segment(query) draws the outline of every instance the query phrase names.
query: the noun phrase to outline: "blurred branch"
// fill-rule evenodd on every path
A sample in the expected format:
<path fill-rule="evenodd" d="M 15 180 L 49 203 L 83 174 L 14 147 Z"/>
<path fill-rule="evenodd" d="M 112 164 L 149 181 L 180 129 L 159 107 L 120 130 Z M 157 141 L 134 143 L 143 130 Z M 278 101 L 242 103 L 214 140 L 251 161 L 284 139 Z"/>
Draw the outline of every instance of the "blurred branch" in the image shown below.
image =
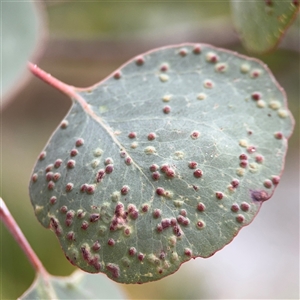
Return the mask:
<path fill-rule="evenodd" d="M 44 278 L 48 278 L 49 275 L 36 254 L 28 242 L 15 220 L 11 214 L 2 198 L 0 198 L 0 218 L 9 231 L 12 235 L 18 244 L 26 255 L 28 259 L 34 268 L 36 272 L 39 272 Z"/>

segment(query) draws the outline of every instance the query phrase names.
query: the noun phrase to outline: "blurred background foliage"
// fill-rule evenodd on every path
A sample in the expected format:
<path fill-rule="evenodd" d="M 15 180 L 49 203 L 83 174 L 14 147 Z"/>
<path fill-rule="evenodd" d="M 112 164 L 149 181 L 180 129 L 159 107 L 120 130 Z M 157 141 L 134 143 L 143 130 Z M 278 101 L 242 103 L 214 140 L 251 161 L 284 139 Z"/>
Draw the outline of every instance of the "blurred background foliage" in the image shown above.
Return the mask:
<path fill-rule="evenodd" d="M 258 58 L 266 62 L 279 82 L 287 92 L 290 108 L 297 122 L 295 131 L 290 141 L 285 170 L 281 182 L 272 199 L 265 203 L 257 217 L 251 225 L 242 230 L 232 243 L 209 259 L 197 259 L 184 264 L 177 273 L 157 282 L 140 285 L 122 285 L 130 299 L 299 299 L 299 107 L 300 87 L 299 41 L 299 22 L 298 20 L 285 37 L 279 49 L 273 53 Z M 209 43 L 221 47 L 244 53 L 231 19 L 229 1 L 143 1 L 101 1 L 96 2 L 58 1 L 45 1 L 41 4 L 45 11 L 43 18 L 49 29 L 49 38 L 43 55 L 38 62 L 39 66 L 57 78 L 71 85 L 85 87 L 103 79 L 133 56 L 157 47 L 176 43 L 191 42 Z M 68 275 L 75 269 L 65 258 L 53 233 L 43 228 L 36 219 L 28 196 L 28 181 L 35 161 L 53 131 L 67 112 L 71 104 L 69 99 L 32 76 L 30 82 L 13 97 L 2 112 L 1 165 L 1 195 L 27 238 L 49 272 L 56 275 Z M 21 250 L 5 228 L 1 224 L 1 277 L 0 294 L 2 299 L 14 299 L 21 295 L 30 285 L 34 277 L 34 271 Z"/>

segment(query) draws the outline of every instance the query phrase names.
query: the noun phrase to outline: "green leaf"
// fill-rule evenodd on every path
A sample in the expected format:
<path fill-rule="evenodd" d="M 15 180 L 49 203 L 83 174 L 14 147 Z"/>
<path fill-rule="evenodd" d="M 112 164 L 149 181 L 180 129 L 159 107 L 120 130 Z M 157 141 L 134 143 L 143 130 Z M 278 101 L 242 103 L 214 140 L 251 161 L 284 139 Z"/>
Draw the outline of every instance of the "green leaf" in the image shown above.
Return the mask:
<path fill-rule="evenodd" d="M 90 272 L 104 272 L 115 281 L 127 283 L 140 283 L 157 280 L 176 271 L 182 263 L 196 257 L 209 257 L 229 243 L 244 225 L 248 225 L 254 218 L 263 202 L 271 197 L 280 179 L 287 147 L 287 140 L 293 130 L 293 118 L 288 110 L 284 93 L 266 66 L 259 61 L 225 50 L 206 45 L 186 44 L 157 49 L 133 59 L 102 82 L 87 89 L 76 89 L 65 85 L 66 92 L 73 95 L 72 107 L 41 153 L 35 166 L 30 184 L 30 195 L 37 218 L 46 228 L 50 228 L 55 232 L 68 259 L 83 270 Z M 52 79 L 45 75 L 46 80 Z"/>
<path fill-rule="evenodd" d="M 80 271 L 76 271 L 68 277 L 62 277 L 50 276 L 46 281 L 39 273 L 37 276 L 32 285 L 19 299 L 23 300 L 24 299 L 125 299 L 124 293 L 121 290 L 117 285 L 108 279 L 101 275 L 90 274 Z"/>
<path fill-rule="evenodd" d="M 2 18 L 1 22 L 2 26 L 2 65 L 1 69 L 2 73 L 2 96 L 6 96 L 4 100 L 8 99 L 7 91 L 14 92 L 16 89 L 16 82 L 20 83 L 21 76 L 24 75 L 29 57 L 33 55 L 33 52 L 37 45 L 38 39 L 40 37 L 42 24 L 37 14 L 37 9 L 34 3 L 29 1 L 5 1 L 1 3 L 2 12 L 1 14 Z"/>
<path fill-rule="evenodd" d="M 273 50 L 279 43 L 283 35 L 296 16 L 299 9 L 299 1 L 284 1 L 280 0 L 256 1 L 232 1 L 231 2 L 233 16 L 236 28 L 245 47 L 251 52 L 262 53 Z"/>

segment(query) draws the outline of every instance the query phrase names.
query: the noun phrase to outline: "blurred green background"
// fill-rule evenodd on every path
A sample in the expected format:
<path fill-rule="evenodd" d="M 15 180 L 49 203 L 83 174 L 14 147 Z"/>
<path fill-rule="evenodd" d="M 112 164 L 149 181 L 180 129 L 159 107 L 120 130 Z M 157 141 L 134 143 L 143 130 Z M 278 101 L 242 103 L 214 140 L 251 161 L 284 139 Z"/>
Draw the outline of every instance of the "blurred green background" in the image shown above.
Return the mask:
<path fill-rule="evenodd" d="M 296 123 L 295 131 L 290 141 L 285 170 L 282 180 L 272 199 L 265 203 L 252 225 L 243 229 L 232 243 L 209 259 L 197 259 L 184 264 L 177 273 L 157 282 L 140 285 L 122 285 L 130 299 L 299 299 L 299 122 L 300 74 L 299 47 L 299 21 L 290 31 L 284 39 L 280 49 L 273 53 L 258 58 L 266 62 L 288 95 L 290 109 L 295 117 Z M 133 56 L 157 47 L 176 43 L 191 42 L 207 43 L 245 53 L 234 30 L 231 18 L 229 1 L 204 1 L 184 2 L 166 1 L 139 1 L 90 2 L 62 1 L 40 3 L 45 8 L 44 21 L 48 23 L 49 37 L 44 53 L 38 63 L 40 67 L 59 79 L 74 86 L 85 87 L 101 80 Z M 35 160 L 56 127 L 67 112 L 71 104 L 69 99 L 44 83 L 32 76 L 30 82 L 12 98 L 2 111 L 1 164 L 1 195 L 30 243 L 49 272 L 55 275 L 69 275 L 74 269 L 64 256 L 54 234 L 40 225 L 36 219 L 28 195 L 28 183 Z M 21 250 L 5 228 L 1 224 L 1 280 L 0 291 L 1 299 L 15 299 L 27 289 L 33 280 L 34 271 Z"/>

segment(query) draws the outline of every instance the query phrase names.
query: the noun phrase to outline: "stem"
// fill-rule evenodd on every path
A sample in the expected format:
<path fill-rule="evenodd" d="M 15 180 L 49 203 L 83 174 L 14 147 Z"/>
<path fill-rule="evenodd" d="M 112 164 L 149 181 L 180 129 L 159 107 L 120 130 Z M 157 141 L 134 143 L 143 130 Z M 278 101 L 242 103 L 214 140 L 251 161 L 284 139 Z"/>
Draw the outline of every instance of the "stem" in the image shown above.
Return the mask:
<path fill-rule="evenodd" d="M 48 84 L 71 98 L 75 98 L 82 106 L 84 109 L 88 106 L 86 102 L 75 92 L 77 91 L 84 90 L 86 89 L 79 89 L 72 86 L 64 83 L 56 78 L 51 76 L 51 74 L 47 73 L 41 69 L 36 65 L 29 62 L 28 65 L 29 70 L 33 73 L 32 74 L 39 78 Z"/>
<path fill-rule="evenodd" d="M 49 277 L 50 276 L 45 268 L 34 251 L 31 247 L 21 230 L 13 217 L 10 213 L 2 198 L 0 196 L 0 218 L 17 242 L 18 244 L 24 252 L 30 262 L 35 270 L 40 273 L 45 278 Z"/>

